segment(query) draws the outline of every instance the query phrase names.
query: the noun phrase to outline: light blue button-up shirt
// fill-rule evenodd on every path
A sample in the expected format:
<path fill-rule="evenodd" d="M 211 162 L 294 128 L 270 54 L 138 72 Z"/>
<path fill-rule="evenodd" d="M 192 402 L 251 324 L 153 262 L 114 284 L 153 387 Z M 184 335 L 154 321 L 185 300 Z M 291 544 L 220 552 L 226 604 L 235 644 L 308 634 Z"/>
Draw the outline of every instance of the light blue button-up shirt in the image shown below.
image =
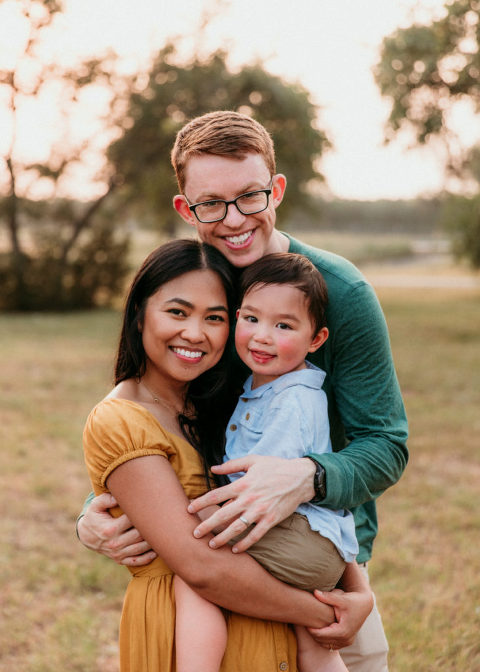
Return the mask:
<path fill-rule="evenodd" d="M 242 458 L 249 454 L 268 455 L 291 459 L 305 456 L 310 453 L 324 453 L 332 451 L 330 437 L 326 396 L 322 388 L 326 373 L 307 361 L 307 368 L 282 375 L 273 381 L 252 390 L 252 375 L 248 378 L 233 414 L 227 426 L 225 460 Z M 330 539 L 347 562 L 353 561 L 358 551 L 353 515 L 347 510 L 333 511 L 308 502 L 298 506 L 297 512 L 306 516 L 311 529 Z M 231 481 L 243 474 L 230 474 Z"/>

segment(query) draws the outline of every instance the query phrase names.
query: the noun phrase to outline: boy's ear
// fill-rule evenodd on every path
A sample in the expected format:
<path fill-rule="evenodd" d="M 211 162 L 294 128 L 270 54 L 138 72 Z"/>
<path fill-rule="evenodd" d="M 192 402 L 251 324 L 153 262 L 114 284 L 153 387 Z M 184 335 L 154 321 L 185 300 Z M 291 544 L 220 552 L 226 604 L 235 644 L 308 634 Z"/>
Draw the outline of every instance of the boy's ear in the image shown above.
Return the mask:
<path fill-rule="evenodd" d="M 327 340 L 329 335 L 329 331 L 327 327 L 324 327 L 318 331 L 315 335 L 307 352 L 314 352 Z"/>
<path fill-rule="evenodd" d="M 239 312 L 240 314 L 240 309 L 237 309 L 236 312 L 235 316 L 238 321 Z"/>

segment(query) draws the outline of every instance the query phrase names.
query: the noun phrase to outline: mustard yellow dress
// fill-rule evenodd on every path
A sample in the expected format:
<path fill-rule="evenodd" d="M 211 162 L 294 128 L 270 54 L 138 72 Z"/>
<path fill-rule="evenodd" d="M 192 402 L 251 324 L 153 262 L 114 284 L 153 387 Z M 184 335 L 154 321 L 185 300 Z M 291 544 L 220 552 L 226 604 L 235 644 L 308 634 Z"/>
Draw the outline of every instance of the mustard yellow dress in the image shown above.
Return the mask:
<path fill-rule="evenodd" d="M 142 406 L 130 401 L 118 399 L 108 399 L 99 403 L 89 415 L 84 432 L 84 445 L 85 459 L 95 494 L 107 492 L 106 480 L 115 468 L 128 460 L 147 455 L 161 455 L 169 460 L 189 498 L 194 498 L 204 493 L 206 488 L 201 459 L 193 447 L 185 440 L 165 430 L 154 416 Z M 173 573 L 160 557 L 145 567 L 129 568 L 132 575 L 125 596 L 120 626 L 120 672 L 175 672 L 175 648 L 174 644 L 175 612 Z M 228 644 L 221 668 L 222 672 L 296 672 L 296 642 L 293 631 L 287 625 L 250 618 L 234 613 L 226 615 L 228 627 Z M 112 515 L 121 515 L 121 509 L 116 509 Z"/>

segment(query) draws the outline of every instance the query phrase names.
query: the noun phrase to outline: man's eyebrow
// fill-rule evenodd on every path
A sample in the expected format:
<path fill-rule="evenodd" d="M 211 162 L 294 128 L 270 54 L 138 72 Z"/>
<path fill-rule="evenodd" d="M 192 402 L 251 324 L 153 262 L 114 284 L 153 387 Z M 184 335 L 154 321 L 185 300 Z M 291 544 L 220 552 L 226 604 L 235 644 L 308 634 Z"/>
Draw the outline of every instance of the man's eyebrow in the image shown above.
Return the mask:
<path fill-rule="evenodd" d="M 195 305 L 185 299 L 174 297 L 165 301 L 165 303 L 177 303 L 184 306 L 193 309 Z M 206 311 L 219 311 L 228 312 L 228 309 L 223 305 L 208 307 Z"/>
<path fill-rule="evenodd" d="M 218 196 L 215 192 L 205 192 L 204 194 L 200 194 L 198 198 L 199 199 L 194 202 L 198 203 L 207 201 L 222 200 L 229 200 L 231 199 L 226 199 L 222 196 Z M 249 183 L 249 184 L 245 186 L 238 192 L 237 197 L 249 192 L 256 191 L 263 189 L 263 184 L 259 181 Z"/>

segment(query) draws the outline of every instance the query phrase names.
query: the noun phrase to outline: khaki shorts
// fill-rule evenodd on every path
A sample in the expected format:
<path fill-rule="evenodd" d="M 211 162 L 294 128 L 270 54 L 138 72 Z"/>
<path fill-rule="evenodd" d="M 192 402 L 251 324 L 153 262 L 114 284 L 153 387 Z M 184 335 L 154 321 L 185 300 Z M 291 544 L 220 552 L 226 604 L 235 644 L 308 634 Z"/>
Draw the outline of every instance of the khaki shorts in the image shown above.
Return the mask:
<path fill-rule="evenodd" d="M 342 575 L 346 564 L 332 542 L 311 529 L 305 516 L 294 513 L 269 531 L 260 540 L 247 550 L 250 555 L 274 576 L 284 582 L 305 590 L 312 591 L 316 589 L 327 591 L 331 590 L 335 587 Z M 251 527 L 230 543 L 232 544 L 244 537 L 250 531 Z"/>

